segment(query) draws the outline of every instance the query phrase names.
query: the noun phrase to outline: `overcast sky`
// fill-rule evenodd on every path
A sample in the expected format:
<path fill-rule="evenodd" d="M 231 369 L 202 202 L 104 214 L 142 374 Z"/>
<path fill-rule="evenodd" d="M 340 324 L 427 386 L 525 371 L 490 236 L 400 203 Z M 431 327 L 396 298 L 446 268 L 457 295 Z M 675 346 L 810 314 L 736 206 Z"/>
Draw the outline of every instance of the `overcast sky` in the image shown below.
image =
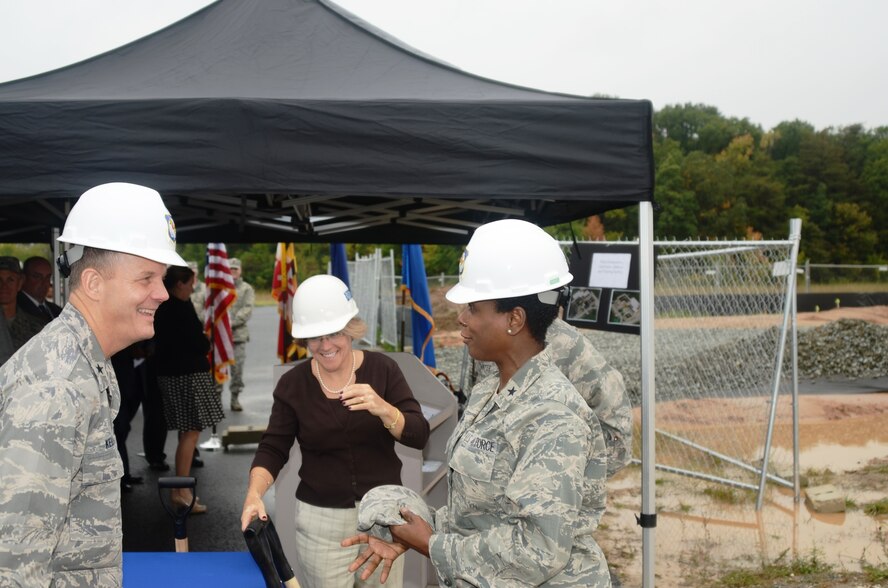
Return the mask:
<path fill-rule="evenodd" d="M 819 129 L 860 123 L 870 128 L 888 125 L 888 0 L 747 0 L 731 3 L 714 0 L 608 0 L 339 0 L 339 4 L 420 50 L 476 74 L 526 86 L 583 95 L 601 94 L 651 100 L 656 108 L 687 101 L 715 106 L 726 116 L 746 117 L 768 129 L 785 120 L 802 119 Z M 176 21 L 210 2 L 199 0 L 0 0 L 0 82 L 17 79 L 73 63 L 129 42 Z"/>

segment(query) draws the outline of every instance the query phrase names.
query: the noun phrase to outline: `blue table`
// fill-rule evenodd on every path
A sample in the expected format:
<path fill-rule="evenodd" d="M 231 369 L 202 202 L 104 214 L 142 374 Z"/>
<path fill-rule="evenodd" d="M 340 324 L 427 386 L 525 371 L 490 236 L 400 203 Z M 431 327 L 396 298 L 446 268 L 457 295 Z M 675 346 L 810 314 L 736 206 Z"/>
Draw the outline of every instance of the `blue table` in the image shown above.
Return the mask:
<path fill-rule="evenodd" d="M 265 583 L 259 568 L 248 552 L 189 552 L 185 553 L 165 552 L 124 552 L 123 557 L 123 588 L 201 588 L 205 587 L 222 588 L 265 588 Z"/>

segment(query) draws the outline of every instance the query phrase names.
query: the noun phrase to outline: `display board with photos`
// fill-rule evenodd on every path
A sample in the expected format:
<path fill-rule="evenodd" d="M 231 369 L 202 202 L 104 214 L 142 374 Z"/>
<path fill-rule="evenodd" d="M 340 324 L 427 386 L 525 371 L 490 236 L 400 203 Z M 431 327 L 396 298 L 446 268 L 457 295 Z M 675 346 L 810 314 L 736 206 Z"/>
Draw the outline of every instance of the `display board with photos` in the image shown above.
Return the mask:
<path fill-rule="evenodd" d="M 637 244 L 618 244 L 603 242 L 575 243 L 571 249 L 569 269 L 574 276 L 566 304 L 564 317 L 567 322 L 579 328 L 603 330 L 627 333 L 640 334 L 641 309 L 638 250 Z"/>

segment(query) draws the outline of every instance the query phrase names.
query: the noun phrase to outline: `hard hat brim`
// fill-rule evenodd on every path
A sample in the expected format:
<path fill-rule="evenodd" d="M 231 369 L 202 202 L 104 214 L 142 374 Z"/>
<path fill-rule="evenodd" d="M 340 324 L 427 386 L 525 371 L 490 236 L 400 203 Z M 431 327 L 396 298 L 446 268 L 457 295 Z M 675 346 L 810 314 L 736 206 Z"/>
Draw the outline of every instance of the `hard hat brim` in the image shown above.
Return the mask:
<path fill-rule="evenodd" d="M 552 290 L 556 290 L 568 284 L 572 281 L 573 277 L 569 272 L 565 272 L 557 281 L 543 285 L 534 286 L 530 285 L 519 290 L 511 291 L 480 291 L 458 284 L 454 285 L 445 294 L 445 298 L 449 301 L 458 304 L 466 304 L 486 300 L 495 300 L 508 298 L 512 298 L 540 293 Z"/>
<path fill-rule="evenodd" d="M 297 339 L 306 339 L 328 335 L 339 332 L 346 327 L 350 320 L 359 314 L 357 308 L 352 315 L 333 320 L 322 322 L 318 322 L 303 326 L 294 323 L 291 330 L 292 336 Z"/>
<path fill-rule="evenodd" d="M 62 243 L 67 243 L 73 245 L 78 245 L 118 252 L 145 258 L 160 263 L 167 265 L 182 266 L 188 266 L 187 262 L 176 252 L 168 249 L 148 249 L 144 248 L 134 249 L 130 249 L 126 247 L 120 247 L 110 248 L 106 246 L 92 244 L 86 240 L 78 239 L 76 240 L 59 237 L 57 240 Z"/>

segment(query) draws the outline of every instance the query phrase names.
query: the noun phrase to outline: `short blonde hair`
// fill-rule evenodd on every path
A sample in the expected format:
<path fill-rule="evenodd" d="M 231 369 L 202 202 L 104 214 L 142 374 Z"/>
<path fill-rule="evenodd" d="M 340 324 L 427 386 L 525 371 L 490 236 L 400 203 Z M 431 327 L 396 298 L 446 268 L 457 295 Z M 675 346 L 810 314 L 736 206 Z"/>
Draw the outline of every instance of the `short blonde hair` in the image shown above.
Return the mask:
<path fill-rule="evenodd" d="M 356 316 L 350 319 L 346 325 L 339 331 L 347 336 L 352 340 L 360 340 L 367 332 L 368 328 L 365 322 Z M 315 337 L 296 339 L 297 344 L 304 347 L 308 347 L 308 340 L 319 338 L 320 337 Z"/>
<path fill-rule="evenodd" d="M 368 329 L 367 324 L 357 316 L 350 319 L 346 325 L 342 330 L 342 332 L 349 336 L 353 340 L 360 340 L 366 333 Z"/>

